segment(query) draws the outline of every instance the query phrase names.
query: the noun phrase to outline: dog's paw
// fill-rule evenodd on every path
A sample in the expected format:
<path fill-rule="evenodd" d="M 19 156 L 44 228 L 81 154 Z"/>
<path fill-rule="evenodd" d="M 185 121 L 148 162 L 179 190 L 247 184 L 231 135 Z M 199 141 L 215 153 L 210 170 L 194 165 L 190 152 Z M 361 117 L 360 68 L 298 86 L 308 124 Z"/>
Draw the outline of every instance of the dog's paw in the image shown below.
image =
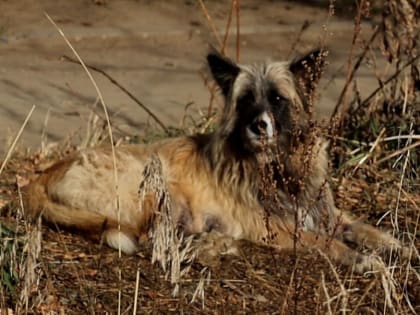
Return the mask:
<path fill-rule="evenodd" d="M 239 256 L 238 242 L 231 237 L 223 235 L 214 231 L 209 233 L 203 233 L 194 241 L 194 245 L 197 250 L 197 255 L 198 259 L 202 264 L 207 265 L 212 265 L 217 264 L 222 256 L 228 255 L 232 255 Z"/>
<path fill-rule="evenodd" d="M 357 254 L 354 258 L 353 263 L 350 267 L 357 273 L 359 274 L 363 274 L 366 272 L 379 272 L 385 269 L 385 265 L 382 260 L 378 257 L 373 255 L 365 255 L 357 253 Z"/>
<path fill-rule="evenodd" d="M 413 262 L 420 262 L 420 254 L 418 250 L 418 249 L 413 246 L 402 246 L 396 250 L 398 253 L 403 259 L 410 260 Z"/>

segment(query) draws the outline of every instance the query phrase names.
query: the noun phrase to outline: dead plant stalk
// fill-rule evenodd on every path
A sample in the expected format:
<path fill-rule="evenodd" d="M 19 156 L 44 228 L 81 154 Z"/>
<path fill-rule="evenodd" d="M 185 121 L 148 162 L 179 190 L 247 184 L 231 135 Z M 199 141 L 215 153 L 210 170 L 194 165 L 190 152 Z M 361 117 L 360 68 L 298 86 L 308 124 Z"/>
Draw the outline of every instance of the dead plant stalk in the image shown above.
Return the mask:
<path fill-rule="evenodd" d="M 102 94 L 97 84 L 89 70 L 76 50 L 67 38 L 62 30 L 48 14 L 44 12 L 45 16 L 56 29 L 62 37 L 77 59 L 83 68 L 94 88 L 100 101 L 104 111 L 107 123 L 109 136 L 111 147 L 112 158 L 113 164 L 113 177 L 115 190 L 116 194 L 115 201 L 117 212 L 118 230 L 121 230 L 120 220 L 121 216 L 118 188 L 118 177 L 116 156 L 113 135 L 111 124 L 106 104 Z M 121 313 L 121 289 L 118 290 L 118 315 L 122 314 Z M 120 232 L 118 240 L 119 246 L 118 255 L 121 260 L 122 255 L 121 250 L 121 234 Z M 121 268 L 119 265 L 119 281 L 121 284 Z"/>
<path fill-rule="evenodd" d="M 113 84 L 119 88 L 122 91 L 140 107 L 160 126 L 167 135 L 169 135 L 169 131 L 163 122 L 158 118 L 156 114 L 151 111 L 148 107 L 129 91 L 120 83 L 114 78 L 110 75 L 104 70 L 96 66 L 91 65 L 85 63 L 85 67 L 90 69 L 101 74 L 109 80 Z M 76 60 L 68 56 L 64 55 L 63 58 L 68 61 L 77 64 L 81 64 L 79 60 Z"/>
<path fill-rule="evenodd" d="M 22 133 L 30 118 L 32 114 L 35 109 L 35 105 L 33 105 L 31 109 L 27 115 L 16 136 L 14 140 L 11 145 L 6 154 L 6 156 L 1 165 L 0 170 L 0 176 L 3 171 L 14 150 L 15 147 Z"/>

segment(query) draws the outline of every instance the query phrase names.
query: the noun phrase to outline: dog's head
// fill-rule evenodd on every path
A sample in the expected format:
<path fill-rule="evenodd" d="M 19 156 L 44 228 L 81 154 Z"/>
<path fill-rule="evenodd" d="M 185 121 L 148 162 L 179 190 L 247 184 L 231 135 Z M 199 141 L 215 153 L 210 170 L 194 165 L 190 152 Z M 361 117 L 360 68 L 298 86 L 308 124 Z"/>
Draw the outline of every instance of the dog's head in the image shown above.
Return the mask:
<path fill-rule="evenodd" d="M 215 51 L 208 53 L 207 59 L 211 72 L 225 99 L 225 106 L 219 131 L 231 139 L 244 150 L 250 153 L 260 152 L 266 146 L 278 146 L 284 150 L 293 143 L 293 139 L 298 139 L 308 131 L 308 123 L 310 115 L 310 107 L 308 103 L 313 93 L 314 86 L 319 78 L 324 59 L 322 51 L 314 51 L 300 59 L 292 62 L 270 62 L 251 65 L 239 65 Z"/>

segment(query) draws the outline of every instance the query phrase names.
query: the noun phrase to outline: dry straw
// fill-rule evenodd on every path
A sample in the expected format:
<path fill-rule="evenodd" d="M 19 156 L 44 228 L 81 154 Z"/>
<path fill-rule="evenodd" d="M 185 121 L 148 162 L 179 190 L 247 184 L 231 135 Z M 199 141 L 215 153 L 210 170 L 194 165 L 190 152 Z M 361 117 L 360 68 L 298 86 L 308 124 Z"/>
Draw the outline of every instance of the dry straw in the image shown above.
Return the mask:
<path fill-rule="evenodd" d="M 151 240 L 153 248 L 152 253 L 152 263 L 158 263 L 170 280 L 174 287 L 172 295 L 178 296 L 182 277 L 187 273 L 196 256 L 198 249 L 193 244 L 193 236 L 185 238 L 183 234 L 177 230 L 172 219 L 172 204 L 171 199 L 163 173 L 161 160 L 158 155 L 154 154 L 145 166 L 143 173 L 143 179 L 139 187 L 139 211 L 149 211 L 143 207 L 151 205 L 144 201 L 148 198 L 153 198 L 152 203 L 155 207 L 153 222 L 148 233 Z M 204 285 L 199 281 L 199 286 Z"/>

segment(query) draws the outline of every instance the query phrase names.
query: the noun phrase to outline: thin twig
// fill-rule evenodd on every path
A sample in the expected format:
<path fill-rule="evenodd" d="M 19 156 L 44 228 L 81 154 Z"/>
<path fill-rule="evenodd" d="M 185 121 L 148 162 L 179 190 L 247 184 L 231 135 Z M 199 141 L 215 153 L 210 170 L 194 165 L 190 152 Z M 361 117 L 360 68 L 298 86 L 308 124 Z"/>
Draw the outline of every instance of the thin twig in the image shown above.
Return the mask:
<path fill-rule="evenodd" d="M 355 22 L 352 41 L 347 63 L 347 76 L 345 84 L 343 90 L 342 90 L 333 113 L 332 118 L 334 118 L 338 112 L 343 112 L 346 106 L 345 101 L 347 94 L 348 88 L 351 82 L 358 67 L 358 62 L 359 64 L 368 50 L 369 44 L 367 44 L 362 54 L 359 58 L 355 65 L 351 68 L 356 42 L 361 30 L 361 21 L 363 8 L 365 4 L 365 0 L 360 0 L 359 6 L 356 17 Z M 378 33 L 378 28 L 373 34 L 370 41 L 371 43 Z"/>
<path fill-rule="evenodd" d="M 133 310 L 133 315 L 135 315 L 137 314 L 138 298 L 139 285 L 140 279 L 140 270 L 141 269 L 137 268 L 136 276 L 135 289 L 134 301 Z"/>
<path fill-rule="evenodd" d="M 322 257 L 326 260 L 340 288 L 340 293 L 336 296 L 327 300 L 328 305 L 335 299 L 337 299 L 341 297 L 341 310 L 344 315 L 346 312 L 349 294 L 349 290 L 345 288 L 345 287 L 338 274 L 336 268 L 331 261 L 331 260 L 323 251 L 319 250 L 318 251 Z"/>
<path fill-rule="evenodd" d="M 385 81 L 384 80 L 383 84 L 376 89 L 364 100 L 360 106 L 362 107 L 366 106 L 377 93 L 381 90 L 389 83 L 398 78 L 401 72 L 406 68 L 411 65 L 415 62 L 420 58 L 420 54 L 412 58 L 404 65 L 389 78 Z"/>
<path fill-rule="evenodd" d="M 24 121 L 15 138 L 7 152 L 6 156 L 1 165 L 0 170 L 0 176 L 4 169 L 20 137 L 33 112 L 35 108 L 35 105 L 33 105 L 31 109 L 27 115 Z"/>
<path fill-rule="evenodd" d="M 204 15 L 206 18 L 214 36 L 220 48 L 221 46 L 222 48 L 222 42 L 220 38 L 220 36 L 210 15 L 209 14 L 205 4 L 204 4 L 203 0 L 199 0 L 200 5 Z"/>
<path fill-rule="evenodd" d="M 291 290 L 291 288 L 293 288 L 292 284 L 296 282 L 295 279 L 295 275 L 297 268 L 297 262 L 296 260 L 294 267 L 290 276 L 290 278 L 288 286 L 284 295 L 284 298 L 280 312 L 280 314 L 285 314 L 286 307 L 288 303 L 287 303 L 288 301 L 287 300 Z"/>
<path fill-rule="evenodd" d="M 225 30 L 223 41 L 220 48 L 221 53 L 224 55 L 226 54 L 226 48 L 231 26 L 231 23 L 236 1 L 232 0 L 231 3 L 230 13 L 229 14 Z M 207 117 L 209 118 L 212 116 L 214 99 L 215 99 L 216 87 L 217 87 L 215 83 L 213 82 L 209 88 L 210 92 L 210 97 L 209 104 L 207 112 Z M 209 17 L 207 18 L 212 19 L 206 9 L 205 14 Z"/>
<path fill-rule="evenodd" d="M 375 162 L 377 163 L 374 164 L 380 164 L 394 157 L 404 153 L 416 147 L 420 146 L 420 141 L 418 141 L 408 146 L 396 151 L 385 157 Z"/>
<path fill-rule="evenodd" d="M 360 311 L 359 308 L 362 304 L 363 303 L 365 303 L 365 299 L 368 295 L 369 293 L 375 285 L 377 281 L 377 278 L 374 278 L 364 290 L 364 291 L 360 298 L 358 298 L 358 302 L 350 315 L 359 314 Z"/>
<path fill-rule="evenodd" d="M 333 313 L 331 307 L 331 300 L 330 296 L 328 292 L 328 290 L 325 283 L 325 278 L 324 273 L 325 272 L 321 271 L 321 284 L 326 298 L 326 302 L 323 302 L 327 305 L 328 313 L 330 315 L 334 314 Z"/>
<path fill-rule="evenodd" d="M 404 195 L 406 199 L 414 208 L 414 209 L 420 213 L 420 205 L 417 205 L 416 201 L 414 200 L 413 199 L 409 193 L 404 189 L 402 188 L 400 183 L 398 184 L 394 183 L 395 187 L 400 190 Z"/>
<path fill-rule="evenodd" d="M 225 32 L 221 49 L 221 53 L 224 55 L 225 55 L 227 42 L 228 39 L 231 26 L 231 23 L 236 1 L 234 0 L 232 0 L 231 3 L 230 12 L 228 16 L 227 24 L 225 30 Z"/>
<path fill-rule="evenodd" d="M 88 64 L 85 63 L 85 66 L 90 69 L 101 74 L 107 78 L 110 82 L 116 86 L 121 90 L 128 96 L 139 106 L 149 115 L 150 115 L 155 122 L 165 131 L 165 133 L 169 135 L 169 131 L 160 119 L 142 102 L 115 79 L 105 71 L 99 67 Z M 73 63 L 80 64 L 80 61 L 77 60 L 71 57 L 64 55 L 63 58 L 68 61 Z"/>
<path fill-rule="evenodd" d="M 303 34 L 313 22 L 311 22 L 307 20 L 305 20 L 302 24 L 300 29 L 296 36 L 296 37 L 292 44 L 286 59 L 290 59 L 291 58 L 293 53 L 294 53 L 298 43 L 300 43 L 301 39 Z M 325 45 L 321 46 L 324 47 Z"/>
<path fill-rule="evenodd" d="M 353 175 L 357 170 L 363 163 L 367 161 L 367 160 L 372 154 L 375 149 L 381 141 L 386 130 L 384 127 L 380 132 L 377 138 L 370 148 L 368 153 L 360 160 L 356 166 L 353 171 Z"/>
<path fill-rule="evenodd" d="M 382 28 L 377 27 L 365 47 L 363 51 L 354 65 L 352 69 L 348 71 L 348 73 L 344 87 L 342 90 L 335 107 L 333 113 L 331 117 L 331 121 L 335 120 L 339 114 L 345 113 L 348 109 L 347 103 L 346 105 L 344 101 L 347 94 L 348 88 L 353 79 L 355 74 L 359 68 L 366 55 L 368 51 L 370 46 L 380 32 Z M 351 60 L 352 56 L 349 56 L 349 65 L 351 64 Z M 337 125 L 340 126 L 340 123 Z"/>
<path fill-rule="evenodd" d="M 339 141 L 345 142 L 351 145 L 359 146 L 359 147 L 349 152 L 349 155 L 353 156 L 354 155 L 363 150 L 364 147 L 366 147 L 374 145 L 377 140 L 376 141 L 367 143 L 356 140 L 350 140 L 342 137 L 336 136 L 326 135 L 327 138 L 330 138 L 334 140 L 334 141 L 338 140 Z M 420 135 L 399 135 L 397 136 L 392 136 L 383 138 L 378 141 L 382 142 L 385 142 L 405 140 L 420 140 Z"/>
<path fill-rule="evenodd" d="M 45 16 L 56 29 L 63 38 L 66 43 L 76 57 L 78 62 L 83 68 L 94 88 L 100 101 L 104 111 L 107 122 L 108 131 L 110 140 L 113 165 L 113 174 L 114 186 L 116 194 L 115 201 L 115 205 L 117 212 L 118 231 L 122 230 L 121 229 L 120 221 L 121 215 L 119 197 L 117 162 L 112 130 L 111 124 L 106 104 L 102 94 L 100 90 L 88 68 L 79 55 L 62 30 L 58 26 L 52 18 L 45 12 L 44 13 Z M 120 240 L 121 233 L 119 233 L 118 244 L 118 256 L 120 260 L 122 256 L 121 247 L 121 238 Z M 121 314 L 121 288 L 118 291 L 118 314 Z M 121 273 L 121 268 L 119 268 L 119 283 L 121 283 L 122 276 Z"/>
<path fill-rule="evenodd" d="M 239 62 L 240 60 L 240 0 L 234 0 L 235 5 L 236 9 L 236 62 Z"/>
<path fill-rule="evenodd" d="M 220 40 L 219 35 L 214 25 L 213 20 L 204 4 L 201 0 L 200 2 L 203 12 L 209 23 L 210 27 L 218 42 L 220 46 L 220 52 L 224 55 L 226 55 L 226 48 L 231 26 L 232 19 L 234 11 L 236 16 L 236 61 L 239 62 L 240 46 L 240 11 L 239 7 L 240 5 L 239 0 L 231 0 L 231 5 L 225 30 L 223 41 Z M 210 93 L 210 97 L 209 104 L 207 112 L 207 116 L 209 119 L 212 115 L 216 89 L 218 87 L 214 83 L 209 87 Z"/>

